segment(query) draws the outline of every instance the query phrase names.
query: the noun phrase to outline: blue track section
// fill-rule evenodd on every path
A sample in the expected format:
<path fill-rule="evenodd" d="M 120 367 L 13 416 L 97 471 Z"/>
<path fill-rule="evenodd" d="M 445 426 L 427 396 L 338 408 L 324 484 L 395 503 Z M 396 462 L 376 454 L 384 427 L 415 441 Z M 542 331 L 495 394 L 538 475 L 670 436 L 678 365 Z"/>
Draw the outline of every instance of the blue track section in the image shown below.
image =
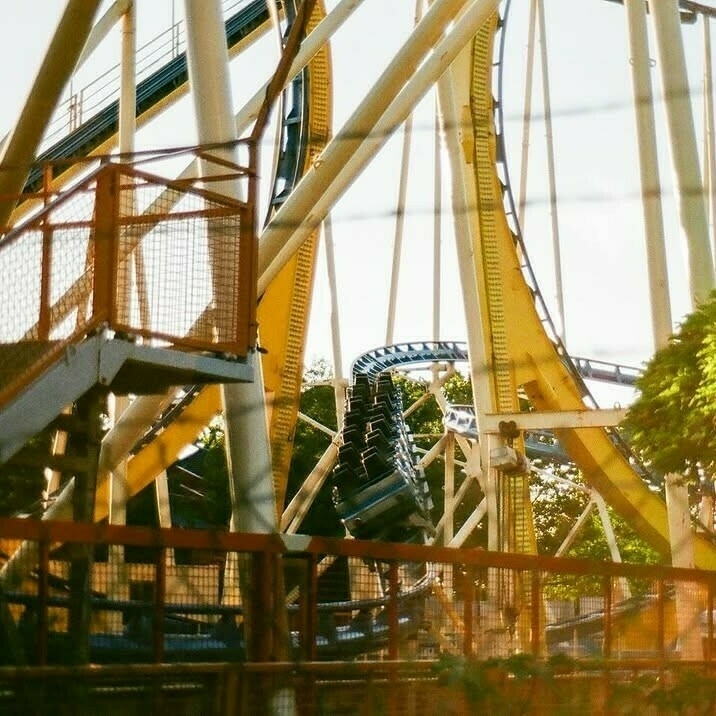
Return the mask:
<path fill-rule="evenodd" d="M 380 373 L 391 369 L 409 365 L 413 368 L 421 364 L 428 364 L 436 362 L 465 362 L 469 360 L 466 342 L 450 341 L 414 341 L 376 348 L 361 355 L 354 361 L 351 370 L 354 380 L 356 375 L 361 374 L 374 378 Z M 634 386 L 642 371 L 638 368 L 586 358 L 572 357 L 571 360 L 582 378 L 627 386 Z"/>
<path fill-rule="evenodd" d="M 566 465 L 572 461 L 550 431 L 541 430 L 524 433 L 525 448 L 527 455 L 530 459 L 538 459 L 551 461 Z M 470 405 L 450 405 L 446 411 L 443 421 L 446 428 L 451 431 L 470 439 L 478 440 L 479 436 L 474 408 Z"/>
<path fill-rule="evenodd" d="M 44 164 L 64 160 L 68 162 L 87 156 L 105 141 L 117 133 L 119 117 L 119 101 L 116 100 L 85 121 L 76 129 L 39 156 L 28 177 L 24 190 L 26 192 L 39 191 L 42 185 Z M 182 53 L 170 61 L 156 72 L 138 84 L 136 90 L 136 115 L 139 117 L 166 97 L 177 88 L 187 82 L 188 78 L 186 54 Z M 253 0 L 225 22 L 227 46 L 231 48 L 256 29 L 269 20 L 266 4 L 266 0 Z"/>
<path fill-rule="evenodd" d="M 206 606 L 193 604 L 166 604 L 162 643 L 163 661 L 168 663 L 245 661 L 246 657 L 246 640 L 241 624 L 242 611 L 240 607 Z M 389 598 L 385 596 L 370 600 L 327 602 L 319 605 L 314 651 L 318 660 L 346 659 L 370 653 L 388 647 L 390 629 L 388 608 Z M 90 635 L 89 648 L 92 664 L 154 663 L 156 646 L 153 642 L 153 604 L 108 599 L 102 594 L 94 593 L 90 607 L 100 613 L 115 612 L 123 615 L 124 630 L 120 633 L 95 633 Z M 424 600 L 433 583 L 432 572 L 423 565 L 423 574 L 412 587 L 402 590 L 397 599 L 397 624 L 400 640 L 416 634 L 424 619 Z M 24 613 L 18 624 L 18 632 L 28 663 L 32 663 L 38 639 L 35 596 L 19 593 L 5 594 L 8 603 L 24 607 Z M 65 665 L 73 652 L 71 634 L 51 631 L 48 636 L 48 663 Z M 303 634 L 292 630 L 288 636 L 291 658 L 300 658 L 306 649 Z M 50 599 L 51 606 L 67 608 L 67 593 Z M 11 656 L 7 651 L 0 655 L 0 665 L 7 665 Z M 297 614 L 300 608 L 298 604 L 288 605 L 288 614 Z M 352 619 L 339 622 L 335 615 L 352 614 Z M 55 580 L 62 591 L 66 592 L 66 580 Z"/>
<path fill-rule="evenodd" d="M 454 363 L 469 362 L 467 343 L 455 341 L 414 341 L 376 348 L 361 355 L 354 362 L 351 369 L 354 385 L 362 380 L 374 380 L 384 372 L 403 367 L 414 368 L 438 362 Z M 641 369 L 590 359 L 576 357 L 569 359 L 581 378 L 626 386 L 634 386 L 641 373 Z M 530 459 L 541 459 L 567 464 L 571 460 L 550 431 L 531 431 L 524 434 L 526 452 Z M 473 439 L 479 439 L 474 409 L 471 405 L 454 405 L 449 407 L 444 419 L 445 426 L 452 431 Z"/>
<path fill-rule="evenodd" d="M 468 360 L 467 344 L 463 342 L 450 341 L 430 342 L 418 342 L 413 342 L 396 344 L 377 348 L 363 354 L 355 360 L 351 368 L 354 381 L 357 375 L 362 374 L 372 379 L 382 372 L 405 365 L 415 366 L 422 363 L 429 364 L 439 361 L 454 362 L 464 362 Z"/>

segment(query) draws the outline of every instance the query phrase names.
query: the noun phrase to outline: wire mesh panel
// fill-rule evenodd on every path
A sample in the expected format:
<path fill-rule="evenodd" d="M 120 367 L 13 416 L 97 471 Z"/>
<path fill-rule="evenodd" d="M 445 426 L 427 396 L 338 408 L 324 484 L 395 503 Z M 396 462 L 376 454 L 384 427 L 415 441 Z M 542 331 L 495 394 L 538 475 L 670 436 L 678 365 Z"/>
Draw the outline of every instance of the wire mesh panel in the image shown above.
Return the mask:
<path fill-rule="evenodd" d="M 117 328 L 135 334 L 163 339 L 172 343 L 244 355 L 247 349 L 250 309 L 246 302 L 253 293 L 245 284 L 251 277 L 250 261 L 252 253 L 251 218 L 246 205 L 184 185 L 169 185 L 148 175 L 136 173 L 122 184 L 119 212 L 116 324 Z"/>
<path fill-rule="evenodd" d="M 8 234 L 0 244 L 0 305 L 2 316 L 0 323 L 0 396 L 36 364 L 65 344 L 77 333 L 87 329 L 91 317 L 94 292 L 93 237 L 94 190 L 91 183 L 84 183 L 69 196 L 62 197 L 21 226 Z"/>
<path fill-rule="evenodd" d="M 257 714 L 290 707 L 302 713 L 367 713 L 424 714 L 602 712 L 651 703 L 656 714 L 663 700 L 688 699 L 704 711 L 716 704 L 716 688 L 700 670 L 713 663 L 714 611 L 711 572 L 406 545 L 317 538 L 289 541 L 298 551 L 290 550 L 279 536 L 5 520 L 0 520 L 0 536 L 26 540 L 0 569 L 0 627 L 5 646 L 0 657 L 9 670 L 0 669 L 0 703 L 16 704 L 25 686 L 9 675 L 24 665 L 52 665 L 52 670 L 90 661 L 111 668 L 130 663 L 138 669 L 136 683 L 145 693 L 174 698 L 178 684 L 153 680 L 151 669 L 167 663 L 197 665 L 197 679 L 187 679 L 187 700 L 206 697 L 203 674 L 211 663 L 225 668 L 213 683 L 214 699 L 201 707 L 221 713 Z M 93 577 L 88 589 L 77 578 L 76 564 L 86 553 L 82 545 L 93 545 Z M 95 698 L 99 692 L 91 686 L 71 698 Z M 117 676 L 111 688 L 123 693 L 127 683 Z"/>
<path fill-rule="evenodd" d="M 176 665 L 157 667 L 128 665 L 123 667 L 58 667 L 51 670 L 28 669 L 0 670 L 0 712 L 5 716 L 24 716 L 28 714 L 61 716 L 79 714 L 102 714 L 106 716 L 126 716 L 130 714 L 173 714 L 177 716 L 210 716 L 229 713 L 222 705 L 222 689 L 225 679 L 221 670 L 204 665 L 201 669 Z"/>
<path fill-rule="evenodd" d="M 158 344 L 176 346 L 197 351 L 245 356 L 255 343 L 255 288 L 253 218 L 250 206 L 185 183 L 172 183 L 121 165 L 105 165 L 8 234 L 0 244 L 0 403 L 5 402 L 71 344 L 102 326 Z M 236 185 L 248 182 L 248 174 L 240 168 L 230 181 Z"/>

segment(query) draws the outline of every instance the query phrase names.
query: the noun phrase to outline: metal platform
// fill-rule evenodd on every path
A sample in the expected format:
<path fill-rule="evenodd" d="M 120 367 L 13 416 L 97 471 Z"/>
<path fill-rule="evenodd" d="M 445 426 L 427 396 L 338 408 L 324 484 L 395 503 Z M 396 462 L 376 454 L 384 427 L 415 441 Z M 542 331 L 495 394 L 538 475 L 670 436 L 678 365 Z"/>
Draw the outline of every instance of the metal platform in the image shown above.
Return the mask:
<path fill-rule="evenodd" d="M 47 425 L 65 408 L 96 385 L 104 386 L 116 394 L 162 394 L 175 385 L 249 382 L 253 380 L 253 367 L 250 361 L 225 356 L 185 352 L 167 347 L 141 345 L 106 332 L 101 332 L 67 348 L 52 365 L 5 406 L 0 413 L 0 464 L 4 463 L 30 439 Z M 8 350 L 18 351 L 18 344 L 8 345 Z"/>

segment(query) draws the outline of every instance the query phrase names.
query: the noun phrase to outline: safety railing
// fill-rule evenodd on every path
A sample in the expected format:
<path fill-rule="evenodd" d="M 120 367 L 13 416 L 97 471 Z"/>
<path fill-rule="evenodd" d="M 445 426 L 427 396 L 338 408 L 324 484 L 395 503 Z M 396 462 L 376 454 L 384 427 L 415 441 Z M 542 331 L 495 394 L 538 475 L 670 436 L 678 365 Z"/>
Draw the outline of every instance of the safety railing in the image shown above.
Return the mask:
<path fill-rule="evenodd" d="M 8 233 L 0 244 L 0 352 L 0 404 L 4 402 L 72 344 L 102 326 L 148 342 L 191 350 L 245 356 L 254 343 L 255 292 L 253 195 L 252 173 L 239 168 L 219 179 L 247 185 L 248 202 L 237 202 L 201 186 L 159 178 L 122 164 L 104 164 L 67 192 L 50 199 L 36 214 Z"/>
<path fill-rule="evenodd" d="M 528 699 L 528 713 L 553 713 L 555 708 L 571 708 L 578 694 L 590 708 L 614 698 L 640 698 L 634 689 L 681 689 L 687 679 L 699 679 L 714 666 L 713 594 L 716 576 L 713 572 L 431 547 L 295 536 L 258 535 L 0 519 L 1 549 L 11 557 L 0 569 L 0 626 L 5 646 L 0 659 L 13 669 L 0 669 L 0 698 L 5 687 L 12 700 L 40 672 L 47 690 L 69 665 L 104 664 L 83 682 L 88 689 L 97 680 L 97 699 L 114 691 L 133 699 L 143 689 L 157 698 L 173 698 L 184 681 L 186 699 L 208 699 L 205 713 L 260 713 L 278 698 L 297 704 L 307 713 L 376 713 L 435 713 L 434 704 L 452 704 L 453 713 L 475 713 L 476 703 L 486 709 L 498 688 L 501 699 Z M 86 546 L 94 556 L 91 580 L 78 579 L 88 565 Z M 14 552 L 14 545 L 24 540 L 23 550 Z M 122 669 L 132 663 L 134 674 Z M 126 684 L 134 676 L 134 690 Z"/>
<path fill-rule="evenodd" d="M 21 565 L 14 556 L 0 570 L 0 585 L 18 620 L 27 606 L 34 610 L 33 623 L 44 626 L 31 644 L 45 662 L 52 651 L 52 639 L 67 633 L 71 563 L 72 544 L 92 545 L 96 554 L 91 594 L 87 595 L 93 616 L 90 632 L 97 655 L 110 662 L 119 652 L 145 662 L 202 659 L 292 660 L 434 658 L 438 653 L 500 658 L 521 652 L 544 658 L 559 653 L 574 658 L 665 663 L 714 660 L 714 572 L 647 565 L 630 565 L 412 545 L 293 537 L 285 543 L 279 536 L 184 530 L 157 530 L 21 520 L 0 520 L 4 552 L 12 553 L 8 539 L 25 539 L 36 545 L 29 561 L 25 550 Z"/>
<path fill-rule="evenodd" d="M 41 150 L 45 150 L 77 129 L 86 120 L 95 116 L 117 99 L 120 85 L 121 63 L 114 63 L 111 67 L 94 75 L 92 81 L 78 88 L 70 83 L 64 96 L 57 107 L 43 139 Z M 171 25 L 138 49 L 135 61 L 136 65 L 136 81 L 139 83 L 157 74 L 174 59 L 186 52 L 186 32 L 183 21 L 173 21 Z M 251 0 L 222 0 L 222 11 L 225 19 L 235 15 L 251 4 Z"/>

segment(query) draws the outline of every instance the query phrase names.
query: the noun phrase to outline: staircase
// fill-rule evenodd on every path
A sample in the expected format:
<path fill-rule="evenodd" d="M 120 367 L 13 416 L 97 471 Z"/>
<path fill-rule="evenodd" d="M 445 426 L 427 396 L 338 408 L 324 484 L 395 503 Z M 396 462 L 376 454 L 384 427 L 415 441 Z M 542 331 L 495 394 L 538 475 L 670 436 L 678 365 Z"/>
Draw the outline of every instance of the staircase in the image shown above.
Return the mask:
<path fill-rule="evenodd" d="M 46 467 L 73 475 L 94 470 L 72 455 L 36 455 L 27 443 L 47 428 L 76 434 L 78 407 L 98 394 L 141 395 L 166 393 L 173 386 L 251 381 L 254 373 L 247 357 L 255 342 L 255 287 L 251 286 L 253 246 L 251 207 L 189 186 L 178 187 L 125 165 L 104 165 L 71 190 L 62 194 L 0 241 L 0 466 L 12 462 Z M 150 210 L 136 215 L 134 206 L 150 206 Z M 79 433 L 88 430 L 86 420 Z"/>

